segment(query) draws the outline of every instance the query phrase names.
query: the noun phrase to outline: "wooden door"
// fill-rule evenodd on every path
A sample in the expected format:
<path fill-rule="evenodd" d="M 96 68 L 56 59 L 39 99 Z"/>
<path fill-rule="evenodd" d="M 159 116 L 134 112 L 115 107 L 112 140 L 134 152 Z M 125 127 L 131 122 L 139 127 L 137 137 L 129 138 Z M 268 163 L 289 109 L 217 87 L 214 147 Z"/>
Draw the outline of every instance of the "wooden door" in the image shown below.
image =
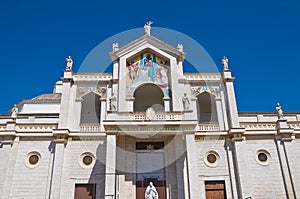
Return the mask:
<path fill-rule="evenodd" d="M 75 197 L 73 198 L 78 199 L 93 199 L 97 198 L 95 196 L 95 184 L 76 184 L 75 187 Z"/>
<path fill-rule="evenodd" d="M 226 199 L 225 184 L 225 182 L 223 181 L 206 181 L 205 184 L 206 195 L 206 199 Z"/>

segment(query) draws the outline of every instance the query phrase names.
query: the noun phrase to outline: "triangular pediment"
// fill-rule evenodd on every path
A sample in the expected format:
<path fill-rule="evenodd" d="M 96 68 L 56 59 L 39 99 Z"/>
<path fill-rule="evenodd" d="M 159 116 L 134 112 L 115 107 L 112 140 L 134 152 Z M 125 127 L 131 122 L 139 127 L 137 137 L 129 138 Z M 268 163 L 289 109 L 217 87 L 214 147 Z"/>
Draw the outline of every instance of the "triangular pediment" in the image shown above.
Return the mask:
<path fill-rule="evenodd" d="M 143 50 L 150 47 L 149 46 L 149 45 L 154 47 L 172 56 L 181 61 L 185 61 L 184 60 L 186 56 L 186 53 L 182 52 L 168 44 L 150 35 L 145 35 L 124 46 L 115 51 L 110 53 L 110 58 L 113 62 L 137 49 Z"/>

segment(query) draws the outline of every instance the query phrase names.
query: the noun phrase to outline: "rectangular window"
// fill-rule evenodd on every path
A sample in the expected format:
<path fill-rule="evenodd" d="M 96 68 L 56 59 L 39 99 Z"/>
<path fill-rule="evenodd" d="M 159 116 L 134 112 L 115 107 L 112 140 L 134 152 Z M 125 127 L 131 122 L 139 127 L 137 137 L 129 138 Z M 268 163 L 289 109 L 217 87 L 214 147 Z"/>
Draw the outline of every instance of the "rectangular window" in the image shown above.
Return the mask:
<path fill-rule="evenodd" d="M 78 199 L 95 199 L 96 197 L 96 184 L 75 184 L 75 197 L 73 198 Z"/>

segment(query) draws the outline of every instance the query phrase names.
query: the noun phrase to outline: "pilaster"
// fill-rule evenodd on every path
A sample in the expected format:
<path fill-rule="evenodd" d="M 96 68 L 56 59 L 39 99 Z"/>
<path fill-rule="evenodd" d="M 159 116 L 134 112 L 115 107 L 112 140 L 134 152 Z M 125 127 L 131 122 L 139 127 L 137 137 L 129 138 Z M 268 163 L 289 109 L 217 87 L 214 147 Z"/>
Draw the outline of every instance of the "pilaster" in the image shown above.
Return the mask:
<path fill-rule="evenodd" d="M 67 139 L 69 134 L 69 130 L 65 129 L 63 130 L 53 130 L 53 134 L 55 138 L 54 142 L 55 144 L 54 154 L 54 158 L 52 170 L 52 180 L 50 194 L 50 198 L 60 198 L 61 192 L 63 191 L 62 182 L 63 167 L 64 155 L 65 146 L 67 142 Z"/>
<path fill-rule="evenodd" d="M 108 199 L 115 198 L 116 178 L 116 135 L 112 135 L 114 134 L 110 135 L 107 135 L 106 142 L 106 161 L 105 184 L 105 199 Z"/>
<path fill-rule="evenodd" d="M 220 131 L 224 131 L 225 129 L 223 115 L 222 105 L 221 101 L 221 97 L 217 97 L 215 98 L 216 104 L 217 115 L 219 126 Z"/>
<path fill-rule="evenodd" d="M 290 198 L 296 198 L 295 193 L 294 184 L 291 173 L 286 152 L 285 143 L 286 142 L 290 142 L 294 140 L 295 139 L 294 130 L 294 129 L 288 127 L 286 119 L 279 119 L 276 123 L 277 135 L 275 140 L 280 164 L 286 192 L 287 197 Z"/>
<path fill-rule="evenodd" d="M 101 105 L 100 116 L 100 129 L 101 131 L 105 131 L 105 129 L 103 125 L 103 120 L 105 120 L 106 116 L 107 109 L 106 104 L 107 106 L 107 99 L 103 98 L 100 98 Z"/>
<path fill-rule="evenodd" d="M 0 184 L 0 198 L 9 198 L 10 191 L 13 175 L 14 168 L 16 160 L 18 147 L 19 140 L 20 139 L 15 137 L 16 135 L 15 128 L 16 124 L 16 120 L 11 120 L 13 121 L 8 121 L 6 125 L 6 131 L 0 132 L 0 136 L 2 137 L 1 144 L 2 144 L 1 159 L 0 169 L 2 178 Z"/>
<path fill-rule="evenodd" d="M 163 100 L 164 102 L 165 112 L 169 112 L 170 110 L 170 102 L 172 100 L 168 97 L 164 97 Z"/>
<path fill-rule="evenodd" d="M 60 112 L 60 116 L 59 121 L 58 128 L 62 129 L 66 129 L 69 128 L 69 120 L 71 116 L 70 110 L 71 112 L 72 110 L 72 108 L 70 108 L 71 92 L 71 88 L 73 84 L 73 75 L 72 71 L 66 71 L 64 72 L 64 76 L 62 79 L 63 85 L 62 90 L 61 103 Z"/>
<path fill-rule="evenodd" d="M 231 128 L 239 128 L 238 114 L 236 100 L 233 81 L 236 78 L 232 77 L 231 72 L 230 70 L 224 70 L 222 73 L 222 78 L 225 86 L 227 101 L 229 117 L 229 123 Z"/>

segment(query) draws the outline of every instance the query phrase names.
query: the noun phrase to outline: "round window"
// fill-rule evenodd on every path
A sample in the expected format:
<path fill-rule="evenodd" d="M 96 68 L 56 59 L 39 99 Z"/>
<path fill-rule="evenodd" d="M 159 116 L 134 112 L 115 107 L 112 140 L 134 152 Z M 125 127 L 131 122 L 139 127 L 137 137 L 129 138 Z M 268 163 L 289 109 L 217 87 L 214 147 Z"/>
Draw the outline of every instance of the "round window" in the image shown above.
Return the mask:
<path fill-rule="evenodd" d="M 216 155 L 214 154 L 208 154 L 207 157 L 207 161 L 210 163 L 215 163 L 217 159 Z"/>
<path fill-rule="evenodd" d="M 93 154 L 89 152 L 86 152 L 80 155 L 80 159 L 79 163 L 81 167 L 85 168 L 89 168 L 93 166 L 95 161 L 95 158 Z"/>
<path fill-rule="evenodd" d="M 34 155 L 36 154 L 32 155 L 29 157 L 29 163 L 33 165 L 37 164 L 39 160 L 39 159 L 38 155 Z"/>
<path fill-rule="evenodd" d="M 271 160 L 271 156 L 269 152 L 265 150 L 261 149 L 262 150 L 258 150 L 256 154 L 256 160 L 260 165 L 264 165 L 265 166 L 270 164 Z"/>
<path fill-rule="evenodd" d="M 25 162 L 27 167 L 34 168 L 38 166 L 39 166 L 41 160 L 41 156 L 40 153 L 36 152 L 31 152 L 29 153 L 28 153 L 26 157 L 26 161 Z"/>
<path fill-rule="evenodd" d="M 268 160 L 268 156 L 264 153 L 259 153 L 258 155 L 258 159 L 262 162 L 266 162 Z"/>
<path fill-rule="evenodd" d="M 83 162 L 85 165 L 89 165 L 92 164 L 93 160 L 93 158 L 89 155 L 87 155 L 83 157 Z"/>
<path fill-rule="evenodd" d="M 205 164 L 210 167 L 216 167 L 218 166 L 220 162 L 220 158 L 219 154 L 215 151 L 208 151 L 205 156 L 204 161 Z"/>

